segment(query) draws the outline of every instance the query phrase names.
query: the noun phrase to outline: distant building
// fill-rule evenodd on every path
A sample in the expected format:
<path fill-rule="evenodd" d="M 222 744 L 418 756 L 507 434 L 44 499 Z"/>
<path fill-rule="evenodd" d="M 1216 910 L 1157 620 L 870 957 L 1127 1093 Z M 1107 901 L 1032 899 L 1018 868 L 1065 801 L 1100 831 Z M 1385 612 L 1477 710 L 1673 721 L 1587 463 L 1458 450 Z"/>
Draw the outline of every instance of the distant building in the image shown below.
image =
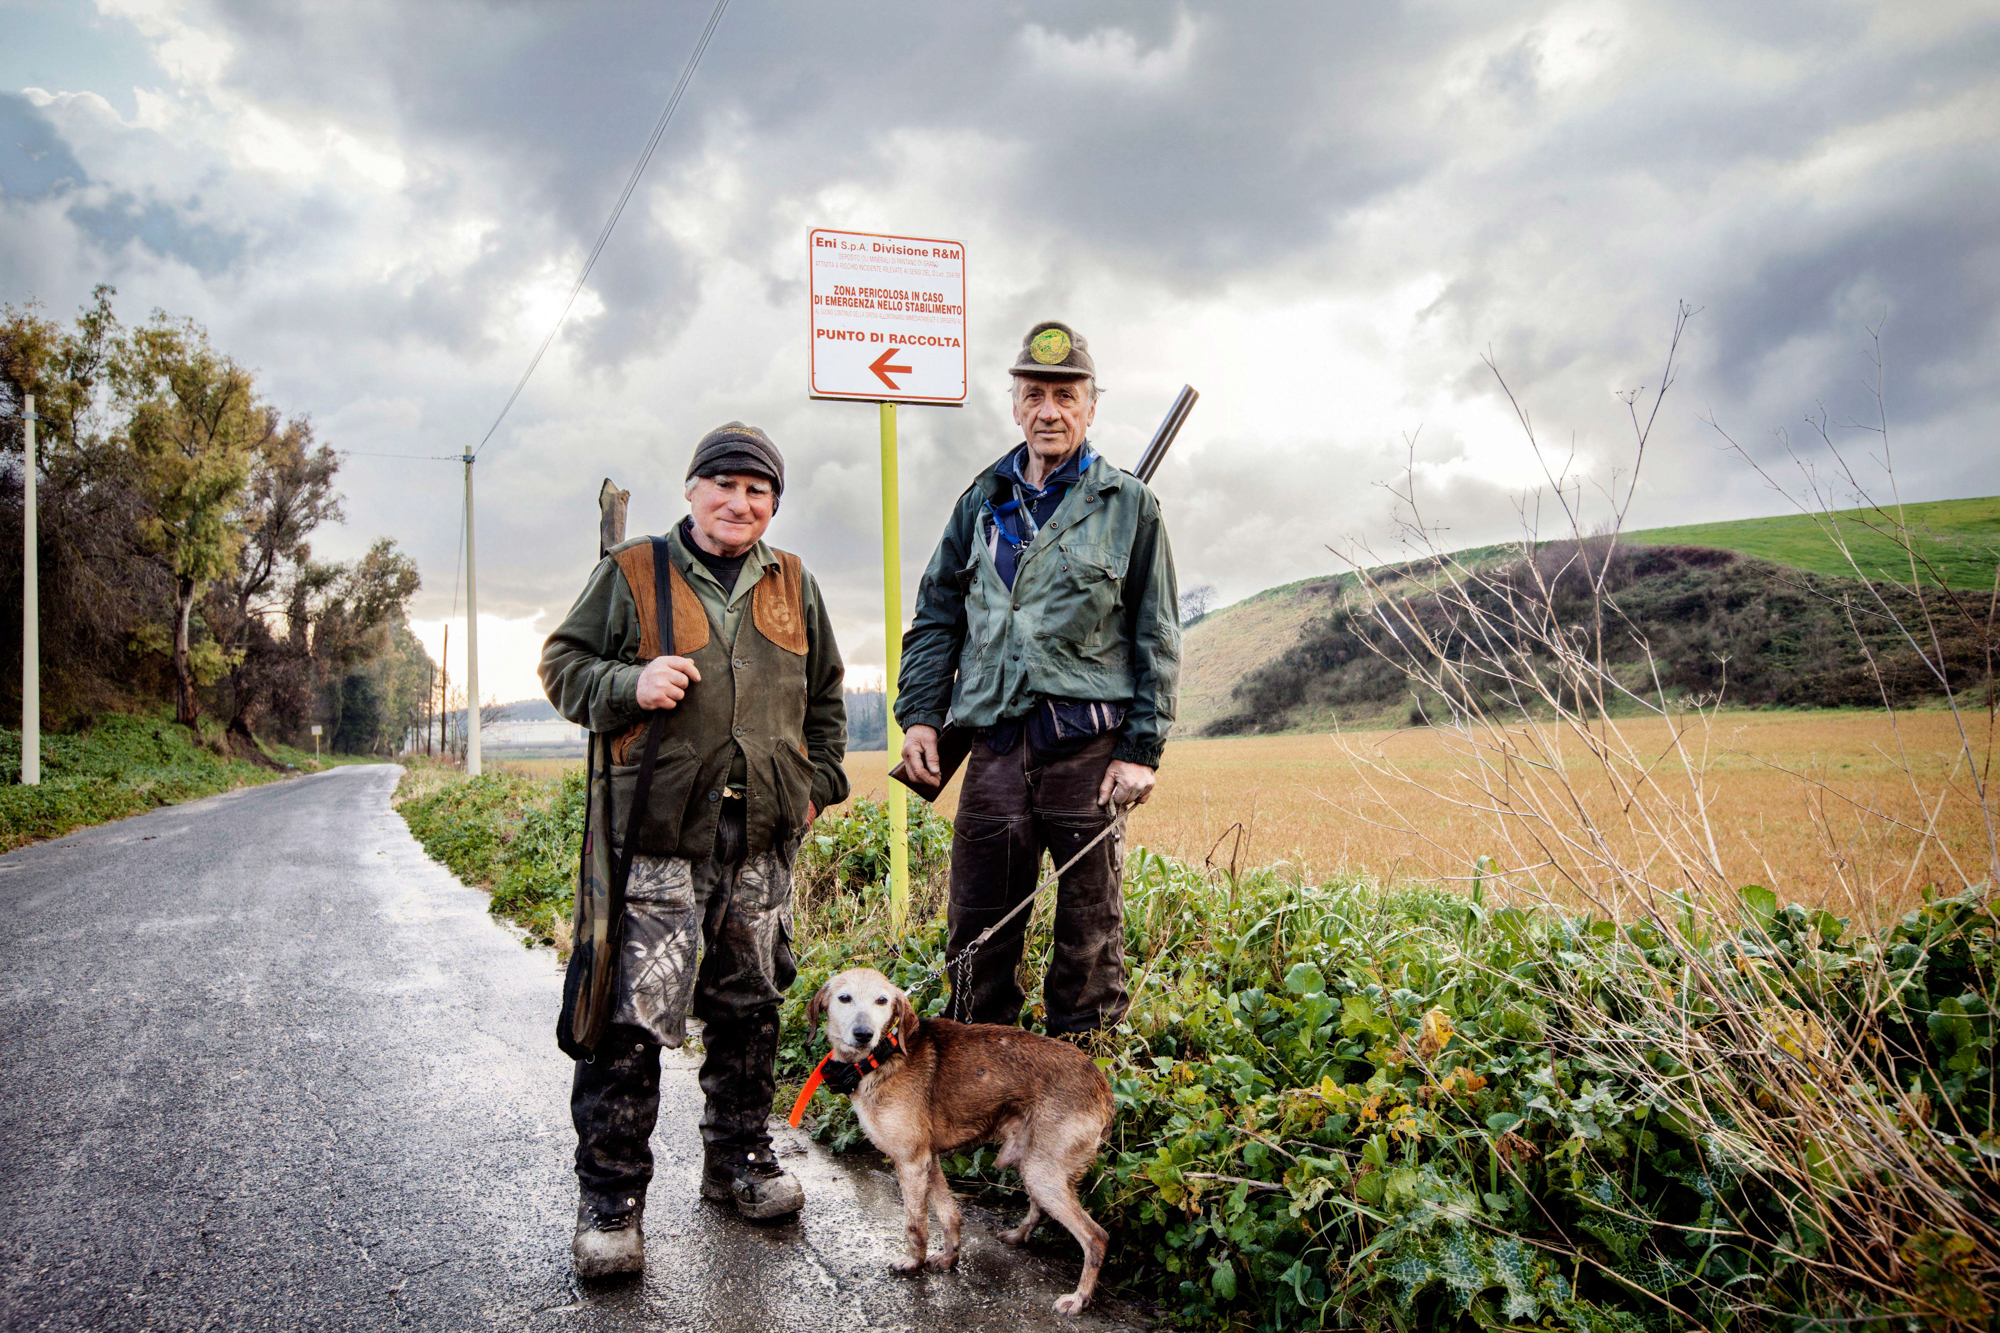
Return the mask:
<path fill-rule="evenodd" d="M 510 718 L 488 723 L 482 727 L 480 735 L 482 748 L 503 749 L 576 749 L 586 744 L 587 734 L 584 728 L 562 719 L 514 719 Z"/>

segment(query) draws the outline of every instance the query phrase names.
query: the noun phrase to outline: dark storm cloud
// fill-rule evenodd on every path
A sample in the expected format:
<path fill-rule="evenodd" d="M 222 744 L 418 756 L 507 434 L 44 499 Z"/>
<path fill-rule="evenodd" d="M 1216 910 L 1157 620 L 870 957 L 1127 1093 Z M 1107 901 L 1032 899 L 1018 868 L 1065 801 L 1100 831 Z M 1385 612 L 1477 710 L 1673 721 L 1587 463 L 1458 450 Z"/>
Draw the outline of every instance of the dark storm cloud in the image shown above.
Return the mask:
<path fill-rule="evenodd" d="M 36 199 L 85 182 L 89 179 L 53 125 L 32 102 L 16 93 L 0 92 L 0 193 L 12 199 Z"/>
<path fill-rule="evenodd" d="M 938 4 L 847 6 L 736 0 L 563 338 L 482 462 L 482 593 L 508 615 L 562 607 L 581 574 L 591 493 L 609 470 L 670 521 L 686 443 L 718 420 L 744 415 L 774 430 L 801 472 L 780 533 L 819 567 L 844 630 L 874 614 L 874 440 L 867 410 L 802 401 L 803 232 L 826 222 L 955 236 L 972 243 L 973 397 L 965 411 L 904 414 L 906 556 L 914 567 L 970 472 L 1009 444 L 1003 365 L 1022 327 L 1059 313 L 1090 331 L 1112 389 L 1098 427 L 1107 452 L 1134 454 L 1183 378 L 1206 395 L 1162 481 L 1184 580 L 1221 582 L 1227 595 L 1333 567 L 1322 544 L 1393 531 L 1381 481 L 1402 471 L 1401 434 L 1424 427 L 1418 465 L 1443 517 L 1468 543 L 1515 531 L 1511 490 L 1539 476 L 1480 355 L 1489 348 L 1546 433 L 1606 469 L 1630 448 L 1615 389 L 1655 383 L 1677 299 L 1701 306 L 1648 468 L 1639 514 L 1652 523 L 1770 511 L 1756 476 L 1719 460 L 1705 411 L 1770 458 L 1773 434 L 1816 408 L 1861 416 L 1871 326 L 1883 320 L 1910 487 L 1939 494 L 2000 491 L 2000 471 L 1970 429 L 1995 408 L 2000 18 L 1947 6 L 1680 3 L 1647 7 Z M 37 292 L 60 309 L 111 277 L 137 310 L 159 305 L 205 317 L 277 395 L 354 449 L 452 453 L 478 440 L 553 316 L 707 18 L 710 3 L 289 5 L 222 0 L 185 20 L 230 50 L 206 76 L 170 19 L 137 14 L 168 73 L 136 122 L 0 95 L 0 206 L 0 298 Z M 355 528 L 397 532 L 426 562 L 426 615 L 449 603 L 454 474 L 357 460 L 346 476 Z"/>
<path fill-rule="evenodd" d="M 242 255 L 247 241 L 241 234 L 228 234 L 206 222 L 190 222 L 180 209 L 157 200 L 141 205 L 131 194 L 120 192 L 99 205 L 75 205 L 67 214 L 79 230 L 107 252 L 115 252 L 135 240 L 157 255 L 185 263 L 200 273 L 212 277 L 224 271 Z"/>

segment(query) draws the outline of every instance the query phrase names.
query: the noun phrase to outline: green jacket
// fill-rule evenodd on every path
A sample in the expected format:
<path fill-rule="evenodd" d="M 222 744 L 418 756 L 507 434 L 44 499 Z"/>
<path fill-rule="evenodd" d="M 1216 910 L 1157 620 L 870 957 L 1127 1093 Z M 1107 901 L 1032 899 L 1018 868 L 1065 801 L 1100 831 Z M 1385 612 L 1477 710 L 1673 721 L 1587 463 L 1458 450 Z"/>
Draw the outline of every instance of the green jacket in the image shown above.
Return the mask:
<path fill-rule="evenodd" d="M 727 600 L 714 576 L 685 549 L 677 528 L 667 539 L 673 568 L 674 652 L 695 661 L 703 677 L 667 717 L 661 752 L 635 848 L 642 853 L 704 859 L 710 854 L 720 802 L 734 791 L 748 801 L 746 822 L 751 854 L 804 830 L 808 803 L 823 809 L 846 798 L 843 666 L 817 583 L 796 559 L 761 542 L 749 553 Z M 649 538 L 623 544 L 600 562 L 574 607 L 545 644 L 540 671 L 547 694 L 562 717 L 611 738 L 614 831 L 622 839 L 648 713 L 637 706 L 636 689 L 644 664 L 659 652 Z"/>
<path fill-rule="evenodd" d="M 1112 757 L 1157 768 L 1176 709 L 1180 658 L 1177 588 L 1172 556 L 1157 500 L 1147 486 L 1098 456 L 1021 555 L 1013 590 L 1006 588 L 992 555 L 983 508 L 1006 498 L 997 460 L 960 496 L 918 590 L 913 622 L 903 639 L 896 714 L 900 726 L 942 726 L 948 714 L 959 726 L 984 727 L 1026 715 L 1042 696 L 1126 704 L 1128 710 Z"/>

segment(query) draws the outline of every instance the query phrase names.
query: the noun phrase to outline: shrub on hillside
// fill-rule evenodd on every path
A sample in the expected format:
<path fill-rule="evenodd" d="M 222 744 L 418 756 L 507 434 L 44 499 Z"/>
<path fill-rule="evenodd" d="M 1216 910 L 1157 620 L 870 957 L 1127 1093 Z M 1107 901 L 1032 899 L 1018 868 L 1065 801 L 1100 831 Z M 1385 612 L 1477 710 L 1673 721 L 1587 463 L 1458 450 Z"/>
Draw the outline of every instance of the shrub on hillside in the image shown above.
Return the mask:
<path fill-rule="evenodd" d="M 1352 596 L 1303 629 L 1294 647 L 1244 677 L 1233 689 L 1234 712 L 1210 725 L 1212 734 L 1270 733 L 1330 718 L 1352 723 L 1402 711 L 1412 695 L 1411 668 L 1435 669 L 1415 656 L 1424 636 L 1453 655 L 1452 671 L 1480 693 L 1479 710 L 1505 712 L 1517 706 L 1514 680 L 1480 666 L 1483 658 L 1520 659 L 1522 670 L 1550 670 L 1541 644 L 1551 630 L 1594 638 L 1599 607 L 1592 580 L 1603 580 L 1603 642 L 1607 672 L 1640 694 L 1723 699 L 1734 705 L 1879 707 L 1885 693 L 1899 705 L 1933 699 L 1941 693 L 1936 676 L 1859 582 L 1816 575 L 1709 548 L 1610 546 L 1603 538 L 1545 543 L 1473 579 L 1446 586 L 1436 560 L 1377 577 L 1382 593 L 1401 602 L 1390 616 Z M 1986 676 L 1988 643 L 1975 616 L 1935 615 L 1938 651 L 1956 687 L 1976 686 Z M 1914 597 L 1890 584 L 1881 594 L 1906 623 L 1924 622 Z M 1423 699 L 1424 710 L 1436 712 L 1439 700 Z"/>

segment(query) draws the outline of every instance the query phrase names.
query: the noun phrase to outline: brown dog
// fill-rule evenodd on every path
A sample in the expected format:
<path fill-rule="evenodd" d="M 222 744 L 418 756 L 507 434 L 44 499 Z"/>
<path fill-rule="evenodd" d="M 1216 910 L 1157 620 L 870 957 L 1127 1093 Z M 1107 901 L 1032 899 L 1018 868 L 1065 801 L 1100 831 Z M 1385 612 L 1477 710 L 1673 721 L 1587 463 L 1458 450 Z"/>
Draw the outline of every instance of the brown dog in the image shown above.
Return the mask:
<path fill-rule="evenodd" d="M 1076 1290 L 1053 1303 L 1056 1313 L 1076 1314 L 1089 1304 L 1105 1253 L 1108 1233 L 1089 1216 L 1078 1199 L 1075 1183 L 1094 1160 L 1111 1124 L 1114 1104 L 1105 1076 L 1085 1053 L 1070 1044 L 1005 1026 L 918 1019 L 907 997 L 879 972 L 855 968 L 832 977 L 810 1003 L 809 1022 L 823 1017 L 834 1060 L 852 1063 L 871 1052 L 881 1065 L 863 1077 L 851 1098 L 866 1135 L 896 1166 L 906 1213 L 907 1257 L 891 1265 L 896 1272 L 952 1268 L 959 1248 L 962 1215 L 938 1165 L 941 1153 L 992 1141 L 1002 1146 L 995 1165 L 1017 1167 L 1031 1203 L 1023 1223 L 998 1237 L 1011 1246 L 1025 1242 L 1044 1212 L 1067 1228 L 1084 1250 L 1083 1272 Z M 944 1235 L 944 1250 L 927 1260 L 929 1215 L 934 1208 Z"/>

